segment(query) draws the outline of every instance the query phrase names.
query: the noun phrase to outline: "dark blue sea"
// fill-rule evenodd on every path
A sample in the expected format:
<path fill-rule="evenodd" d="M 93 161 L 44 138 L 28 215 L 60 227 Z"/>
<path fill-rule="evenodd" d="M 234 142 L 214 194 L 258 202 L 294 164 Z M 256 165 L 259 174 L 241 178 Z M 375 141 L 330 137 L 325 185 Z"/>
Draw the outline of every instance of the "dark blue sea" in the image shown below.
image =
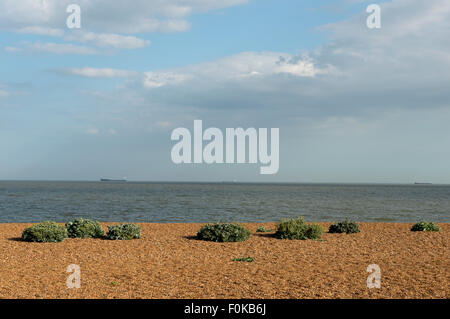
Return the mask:
<path fill-rule="evenodd" d="M 89 218 L 104 221 L 137 222 L 215 222 L 219 221 L 242 222 L 270 222 L 291 217 L 304 216 L 307 221 L 337 221 L 345 219 L 360 221 L 385 222 L 415 222 L 421 220 L 440 222 L 450 222 L 450 185 L 405 185 L 327 184 L 252 184 L 230 183 L 175 183 L 129 182 L 124 183 L 106 182 L 51 182 L 1 181 L 0 186 L 0 222 L 37 222 L 45 220 L 64 222 L 77 217 Z"/>

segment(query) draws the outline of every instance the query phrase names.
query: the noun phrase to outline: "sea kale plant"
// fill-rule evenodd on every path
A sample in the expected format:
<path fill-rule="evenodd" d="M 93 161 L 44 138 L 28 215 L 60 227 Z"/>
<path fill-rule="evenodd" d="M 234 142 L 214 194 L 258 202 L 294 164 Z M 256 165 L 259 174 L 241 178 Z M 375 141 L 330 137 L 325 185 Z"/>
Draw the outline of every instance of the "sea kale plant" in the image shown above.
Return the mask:
<path fill-rule="evenodd" d="M 111 240 L 124 240 L 137 239 L 141 238 L 141 227 L 135 224 L 120 224 L 118 225 L 108 226 L 108 231 L 105 238 Z"/>
<path fill-rule="evenodd" d="M 349 234 L 356 233 L 360 232 L 359 226 L 356 222 L 347 220 L 346 221 L 335 223 L 329 226 L 329 233 L 344 233 Z"/>
<path fill-rule="evenodd" d="M 276 234 L 275 232 L 275 237 L 281 239 L 289 239 L 293 240 L 296 239 L 300 240 L 313 239 L 320 239 L 323 232 L 323 227 L 317 224 L 307 224 L 302 217 L 294 219 L 287 219 L 283 220 L 278 224 Z"/>
<path fill-rule="evenodd" d="M 428 222 L 422 221 L 417 223 L 412 226 L 411 231 L 440 231 L 440 227 L 433 223 L 434 222 Z"/>
<path fill-rule="evenodd" d="M 63 226 L 55 222 L 45 221 L 38 224 L 36 224 L 24 230 L 22 234 L 22 240 L 30 242 L 61 242 L 68 237 L 67 229 Z"/>
<path fill-rule="evenodd" d="M 266 226 L 259 226 L 256 231 L 257 232 L 271 232 L 272 230 L 273 229 L 268 229 L 264 227 Z"/>
<path fill-rule="evenodd" d="M 101 225 L 98 221 L 94 221 L 87 219 L 80 218 L 69 222 L 65 225 L 67 229 L 69 238 L 100 238 L 104 236 L 104 231 Z"/>
<path fill-rule="evenodd" d="M 235 223 L 216 223 L 214 224 L 206 224 L 198 231 L 197 238 L 203 240 L 218 242 L 240 242 L 245 241 L 249 238 L 251 234 L 249 230 L 243 226 Z"/>
<path fill-rule="evenodd" d="M 250 256 L 246 257 L 235 258 L 231 261 L 247 262 L 254 262 L 254 258 Z"/>

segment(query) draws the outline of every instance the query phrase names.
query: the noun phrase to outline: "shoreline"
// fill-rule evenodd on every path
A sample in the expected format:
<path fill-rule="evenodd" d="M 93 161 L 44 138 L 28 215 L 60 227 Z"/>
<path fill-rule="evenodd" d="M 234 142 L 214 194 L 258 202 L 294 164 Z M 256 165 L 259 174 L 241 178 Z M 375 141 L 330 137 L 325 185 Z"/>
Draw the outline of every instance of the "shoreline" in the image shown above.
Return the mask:
<path fill-rule="evenodd" d="M 110 221 L 98 220 L 92 217 L 80 217 L 82 218 L 100 222 L 104 228 L 108 225 L 115 225 L 125 223 L 132 223 L 142 225 L 181 225 L 185 224 L 190 225 L 202 225 L 214 223 L 236 223 L 246 225 L 268 225 L 266 224 L 276 225 L 283 219 L 297 218 L 295 217 L 288 217 L 275 221 L 263 221 L 259 222 L 247 221 L 232 221 L 214 220 L 207 222 L 200 222 L 196 221 L 192 222 L 187 221 L 185 222 L 174 222 L 170 221 L 166 222 L 161 222 L 157 221 L 153 222 L 147 222 L 124 220 L 126 221 Z M 348 220 L 354 221 L 359 224 L 401 224 L 413 226 L 416 223 L 422 221 L 430 221 L 426 219 L 411 221 L 395 221 L 391 220 L 381 221 L 361 221 L 350 219 Z M 18 221 L 8 222 L 0 222 L 0 225 L 29 225 L 26 227 L 45 221 L 51 221 L 63 225 L 67 222 L 79 217 L 72 217 L 64 221 L 59 221 L 52 219 L 42 219 L 38 221 L 16 222 Z M 304 219 L 307 224 L 316 223 L 322 225 L 327 225 L 323 232 L 326 233 L 330 224 L 345 220 L 345 218 L 328 221 L 316 221 L 308 219 Z M 443 225 L 450 224 L 450 222 L 431 221 L 438 225 Z M 296 216 L 300 218 L 304 216 Z"/>
<path fill-rule="evenodd" d="M 324 233 L 320 241 L 282 240 L 272 237 L 273 232 L 265 233 L 256 233 L 257 226 L 275 229 L 276 222 L 266 223 L 240 223 L 251 229 L 252 235 L 246 242 L 228 243 L 219 243 L 196 240 L 195 236 L 198 230 L 204 223 L 136 223 L 142 227 L 141 239 L 125 241 L 113 241 L 98 239 L 68 239 L 60 243 L 29 243 L 18 240 L 23 230 L 35 223 L 0 223 L 0 298 L 189 298 L 198 299 L 222 298 L 279 299 L 326 298 L 450 298 L 450 289 L 447 283 L 450 274 L 448 249 L 450 242 L 450 223 L 435 223 L 441 227 L 441 232 L 410 232 L 413 223 L 395 222 L 360 222 L 361 232 L 349 235 Z M 81 272 L 81 288 L 67 289 L 67 267 L 72 264 L 79 264 Z M 381 271 L 381 288 L 368 288 L 366 282 L 369 274 L 366 270 L 370 264 L 379 264 Z M 252 256 L 255 262 L 237 262 L 232 259 Z M 327 230 L 331 222 L 317 222 Z M 101 222 L 105 230 L 107 224 L 116 222 Z"/>

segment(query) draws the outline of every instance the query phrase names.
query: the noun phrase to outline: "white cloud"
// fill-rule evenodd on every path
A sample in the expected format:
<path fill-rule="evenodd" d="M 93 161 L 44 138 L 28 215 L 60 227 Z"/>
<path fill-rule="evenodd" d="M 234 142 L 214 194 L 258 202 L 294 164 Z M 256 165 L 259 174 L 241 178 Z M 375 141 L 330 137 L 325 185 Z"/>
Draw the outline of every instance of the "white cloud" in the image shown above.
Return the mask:
<path fill-rule="evenodd" d="M 11 0 L 0 0 L 0 27 L 8 29 L 22 27 L 42 25 L 42 26 L 50 21 L 52 16 L 56 14 L 57 3 L 53 1 L 50 2 L 45 0 L 23 0 L 19 1 Z"/>
<path fill-rule="evenodd" d="M 214 82 L 219 82 L 262 77 L 279 74 L 287 74 L 299 77 L 313 77 L 319 74 L 329 73 L 335 71 L 330 65 L 321 69 L 315 66 L 313 60 L 307 56 L 295 56 L 287 53 L 271 52 L 244 52 L 239 54 L 223 58 L 215 61 L 202 63 L 172 70 L 168 70 L 156 72 L 145 72 L 144 85 L 147 88 L 156 88 L 168 85 L 182 84 L 188 80 L 206 80 Z"/>
<path fill-rule="evenodd" d="M 143 48 L 150 45 L 150 41 L 137 38 L 133 36 L 125 36 L 117 34 L 98 34 L 91 32 L 74 32 L 63 37 L 63 40 L 90 44 L 99 48 L 126 49 L 134 49 Z M 91 47 L 78 45 L 70 43 L 55 43 L 51 42 L 43 43 L 38 42 L 29 44 L 22 48 L 20 47 L 7 46 L 3 49 L 8 52 L 19 52 L 25 50 L 29 50 L 37 52 L 42 52 L 60 54 L 77 54 L 86 55 L 99 54 L 102 52 L 97 49 Z M 15 31 L 21 33 L 46 35 L 61 36 L 65 33 L 59 33 L 57 29 L 46 29 L 36 28 L 25 28 Z"/>
<path fill-rule="evenodd" d="M 131 2 L 127 0 L 115 0 L 113 4 L 109 1 L 99 0 L 77 0 L 81 8 L 83 28 L 97 32 L 104 33 L 171 32 L 186 31 L 190 26 L 186 18 L 192 14 L 225 8 L 246 3 L 248 0 L 156 0 L 135 0 Z M 67 17 L 66 8 L 74 0 L 0 0 L 0 29 L 12 29 L 34 26 L 53 28 L 59 28 L 64 25 Z"/>
<path fill-rule="evenodd" d="M 113 4 L 109 1 L 99 0 L 80 0 L 76 3 L 81 7 L 82 30 L 65 29 L 67 16 L 66 7 L 74 2 L 70 0 L 0 0 L 0 30 L 12 31 L 18 33 L 57 37 L 63 37 L 64 41 L 86 43 L 101 48 L 126 49 L 137 49 L 146 47 L 150 45 L 150 41 L 126 34 L 156 32 L 181 32 L 187 30 L 191 27 L 187 17 L 195 13 L 219 9 L 242 4 L 249 0 L 134 0 L 131 5 L 128 0 L 115 0 Z M 62 54 L 100 54 L 98 50 L 66 44 L 42 44 L 38 43 L 33 46 L 34 51 Z M 14 52 L 11 48 L 8 52 Z"/>
<path fill-rule="evenodd" d="M 111 32 L 126 33 L 145 33 L 160 32 L 164 33 L 177 32 L 183 32 L 189 30 L 191 26 L 189 22 L 185 20 L 168 19 L 164 20 L 157 19 L 153 18 L 145 18 L 140 20 L 140 22 L 136 24 L 131 23 L 129 24 L 124 24 L 119 27 L 114 25 L 106 26 L 106 30 Z"/>
<path fill-rule="evenodd" d="M 313 77 L 319 74 L 331 73 L 336 71 L 335 68 L 329 65 L 325 68 L 321 69 L 315 66 L 313 61 L 310 57 L 306 56 L 301 57 L 299 56 L 292 57 L 292 56 L 288 59 L 280 56 L 278 61 L 276 62 L 277 66 L 274 68 L 272 73 L 276 73 L 280 74 L 284 73 L 302 77 Z"/>
<path fill-rule="evenodd" d="M 95 68 L 85 67 L 83 68 L 77 68 L 63 69 L 64 73 L 80 76 L 94 78 L 105 78 L 124 77 L 128 77 L 136 75 L 137 73 L 133 71 L 115 69 L 107 68 Z"/>
<path fill-rule="evenodd" d="M 89 55 L 93 55 L 101 53 L 93 48 L 85 46 L 79 46 L 71 44 L 59 43 L 54 43 L 48 42 L 46 43 L 34 43 L 27 46 L 27 49 L 33 51 L 38 52 L 58 54 L 70 54 Z"/>
<path fill-rule="evenodd" d="M 64 30 L 56 28 L 51 28 L 39 26 L 30 26 L 21 28 L 15 30 L 17 33 L 30 34 L 48 36 L 56 37 L 60 37 L 64 35 Z"/>
<path fill-rule="evenodd" d="M 171 72 L 145 72 L 144 75 L 143 85 L 147 88 L 156 88 L 161 87 L 167 85 L 172 85 L 181 83 L 190 78 L 188 75 Z"/>
<path fill-rule="evenodd" d="M 22 51 L 22 49 L 20 48 L 8 46 L 7 46 L 3 48 L 5 49 L 4 50 L 7 52 L 14 53 Z"/>
<path fill-rule="evenodd" d="M 100 34 L 92 32 L 74 32 L 71 34 L 66 36 L 64 40 L 74 41 L 92 44 L 92 45 L 105 48 L 109 47 L 119 49 L 132 49 L 143 48 L 150 45 L 150 41 L 141 39 L 133 36 L 125 36 L 117 34 L 107 33 L 102 33 Z"/>

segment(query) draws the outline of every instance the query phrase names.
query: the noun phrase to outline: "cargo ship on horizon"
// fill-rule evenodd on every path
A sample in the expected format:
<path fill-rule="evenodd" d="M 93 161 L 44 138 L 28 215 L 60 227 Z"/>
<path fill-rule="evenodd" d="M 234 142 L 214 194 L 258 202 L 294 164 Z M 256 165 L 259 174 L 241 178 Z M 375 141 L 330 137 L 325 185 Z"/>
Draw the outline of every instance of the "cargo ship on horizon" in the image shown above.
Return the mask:
<path fill-rule="evenodd" d="M 100 181 L 103 182 L 127 182 L 127 180 L 125 176 L 123 179 L 117 179 L 101 178 Z"/>

